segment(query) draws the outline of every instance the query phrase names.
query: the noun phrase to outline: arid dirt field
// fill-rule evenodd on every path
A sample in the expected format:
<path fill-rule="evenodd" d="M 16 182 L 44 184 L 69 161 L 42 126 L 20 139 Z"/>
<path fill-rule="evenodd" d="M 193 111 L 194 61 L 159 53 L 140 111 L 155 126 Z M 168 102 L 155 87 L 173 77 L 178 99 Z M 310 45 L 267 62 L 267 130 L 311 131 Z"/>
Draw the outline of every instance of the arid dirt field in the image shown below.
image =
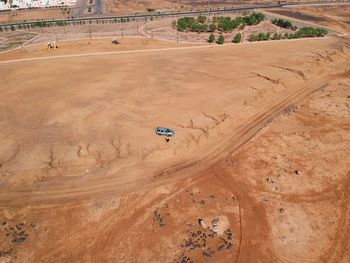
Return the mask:
<path fill-rule="evenodd" d="M 21 45 L 25 45 L 26 42 L 34 38 L 36 34 L 32 32 L 14 31 L 16 32 L 2 32 L 0 36 L 0 52 L 3 51 L 12 49 L 17 47 Z"/>
<path fill-rule="evenodd" d="M 29 20 L 46 19 L 50 19 L 54 18 L 56 19 L 61 18 L 65 18 L 70 15 L 67 8 L 49 8 L 51 9 L 30 10 L 32 9 L 25 10 L 6 12 L 4 12 L 0 13 L 0 22 L 7 22 L 20 21 Z"/>
<path fill-rule="evenodd" d="M 111 41 L 111 37 L 107 38 L 90 39 L 66 41 L 57 43 L 58 48 L 49 50 L 47 49 L 45 44 L 39 44 L 28 46 L 9 52 L 0 53 L 0 64 L 1 61 L 17 59 L 38 58 L 45 57 L 52 57 L 68 55 L 83 54 L 101 52 L 110 52 L 133 51 L 163 48 L 171 48 L 191 46 L 195 44 L 178 44 L 174 42 L 168 42 L 143 38 L 117 38 L 120 44 L 116 45 L 112 45 Z"/>
<path fill-rule="evenodd" d="M 264 0 L 146 0 L 148 1 L 140 0 L 135 0 L 131 1 L 127 0 L 107 0 L 104 2 L 105 8 L 105 12 L 108 13 L 124 14 L 138 12 L 146 12 L 149 8 L 157 10 L 155 11 L 164 10 L 168 10 L 191 9 L 200 9 L 224 7 L 241 6 L 245 6 L 253 4 L 276 4 L 278 1 Z M 305 0 L 301 1 L 297 0 L 289 1 L 287 3 L 314 2 L 318 1 L 312 0 Z"/>
<path fill-rule="evenodd" d="M 341 32 L 348 33 L 350 32 L 350 5 L 344 5 L 340 6 L 314 6 L 294 8 L 273 9 L 269 11 L 283 16 L 292 18 L 304 21 L 311 22 L 331 28 L 332 28 Z"/>
<path fill-rule="evenodd" d="M 62 57 L 38 60 L 4 62 L 10 59 L 30 58 L 30 51 L 39 56 L 46 51 L 28 49 L 29 55 L 16 51 L 3 54 L 0 58 L 0 208 L 0 262 L 336 262 L 349 263 L 350 201 L 350 132 L 350 38 L 344 37 L 268 42 L 245 45 L 205 46 L 196 47 L 149 40 L 152 49 L 144 50 L 143 39 L 125 39 L 125 45 L 132 42 L 141 50 L 133 53 L 109 53 L 92 56 L 64 57 L 64 49 L 55 50 Z M 110 51 L 101 39 L 91 47 L 73 43 L 66 43 L 75 53 Z M 176 135 L 167 143 L 164 138 L 155 135 L 156 125 L 175 129 Z"/>
<path fill-rule="evenodd" d="M 233 0 L 205 0 L 207 1 L 199 0 L 150 0 L 146 1 L 138 0 L 133 1 L 123 0 L 107 0 L 104 2 L 106 14 L 107 13 L 126 14 L 138 12 L 145 13 L 149 8 L 154 9 L 157 11 L 161 10 L 168 10 L 191 9 L 197 9 L 214 8 L 226 6 L 238 6 L 255 2 L 253 1 L 245 0 L 241 1 Z M 260 3 L 271 3 L 271 1 L 260 1 Z"/>

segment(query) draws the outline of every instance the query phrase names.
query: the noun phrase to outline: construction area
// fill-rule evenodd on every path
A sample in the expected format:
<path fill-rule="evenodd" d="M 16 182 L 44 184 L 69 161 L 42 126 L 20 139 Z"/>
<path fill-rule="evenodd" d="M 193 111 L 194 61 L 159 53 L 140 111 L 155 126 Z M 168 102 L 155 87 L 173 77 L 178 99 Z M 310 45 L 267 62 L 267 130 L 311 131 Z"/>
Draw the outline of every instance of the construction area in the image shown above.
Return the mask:
<path fill-rule="evenodd" d="M 312 25 L 329 28 L 329 34 L 323 37 L 248 42 L 248 32 L 239 43 L 228 43 L 238 31 L 227 32 L 224 45 L 208 44 L 209 32 L 177 32 L 170 19 L 131 23 L 58 27 L 30 30 L 33 35 L 25 37 L 21 31 L 7 32 L 0 40 L 0 46 L 7 50 L 0 55 L 0 262 L 193 262 L 322 262 L 345 263 L 350 262 L 350 121 L 350 40 L 345 7 L 315 7 L 277 9 L 283 19 L 289 19 L 299 26 Z M 276 9 L 263 12 L 269 18 L 259 24 L 241 30 L 259 33 L 274 29 L 289 33 L 270 22 L 270 16 L 276 15 Z M 323 21 L 319 24 L 294 13 L 317 16 Z"/>

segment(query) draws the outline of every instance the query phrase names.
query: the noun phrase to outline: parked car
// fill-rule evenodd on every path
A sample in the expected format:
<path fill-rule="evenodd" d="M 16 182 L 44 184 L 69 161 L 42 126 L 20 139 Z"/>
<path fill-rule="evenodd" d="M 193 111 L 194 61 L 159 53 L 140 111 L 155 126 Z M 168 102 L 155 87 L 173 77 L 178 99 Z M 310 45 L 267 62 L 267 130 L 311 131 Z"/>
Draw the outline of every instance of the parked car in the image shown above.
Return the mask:
<path fill-rule="evenodd" d="M 172 130 L 168 128 L 158 127 L 156 129 L 156 134 L 159 135 L 164 135 L 168 137 L 174 136 L 175 132 Z"/>

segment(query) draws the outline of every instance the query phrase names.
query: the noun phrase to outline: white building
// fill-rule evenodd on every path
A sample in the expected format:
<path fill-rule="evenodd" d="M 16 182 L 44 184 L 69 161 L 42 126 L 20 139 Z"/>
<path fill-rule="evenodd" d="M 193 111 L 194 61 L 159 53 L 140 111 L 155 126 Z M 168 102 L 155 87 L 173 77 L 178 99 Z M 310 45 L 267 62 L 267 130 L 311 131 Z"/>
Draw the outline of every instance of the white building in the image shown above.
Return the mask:
<path fill-rule="evenodd" d="M 62 6 L 71 6 L 76 4 L 76 0 L 12 0 L 5 4 L 2 0 L 0 0 L 0 10 L 8 10 L 12 8 L 20 8 L 41 7 Z"/>

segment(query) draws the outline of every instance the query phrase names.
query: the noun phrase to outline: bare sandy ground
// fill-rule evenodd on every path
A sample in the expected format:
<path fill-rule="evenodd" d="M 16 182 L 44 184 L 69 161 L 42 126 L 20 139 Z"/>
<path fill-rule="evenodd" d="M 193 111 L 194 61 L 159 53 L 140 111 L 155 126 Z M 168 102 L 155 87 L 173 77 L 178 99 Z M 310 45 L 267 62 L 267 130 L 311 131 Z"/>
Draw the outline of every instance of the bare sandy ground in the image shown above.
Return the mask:
<path fill-rule="evenodd" d="M 46 48 L 46 44 L 36 44 L 23 47 L 13 51 L 0 53 L 0 61 L 31 58 L 50 57 L 60 56 L 65 55 L 82 54 L 98 52 L 118 52 L 136 50 L 158 49 L 163 48 L 168 48 L 194 46 L 190 44 L 186 44 L 171 42 L 167 42 L 158 40 L 138 38 L 119 38 L 118 36 L 119 45 L 114 45 L 111 43 L 112 37 L 107 38 L 87 39 L 80 40 L 59 42 L 57 42 L 58 48 L 49 50 Z"/>
<path fill-rule="evenodd" d="M 350 45 L 349 38 L 334 38 L 260 43 L 253 45 L 243 45 L 147 52 L 54 59 L 1 64 L 0 141 L 0 260 L 6 262 L 207 262 L 349 262 L 349 186 L 349 100 L 350 90 L 349 67 Z M 177 134 L 168 143 L 153 132 L 157 125 L 173 128 Z M 12 58 L 20 58 L 16 50 Z"/>
<path fill-rule="evenodd" d="M 36 34 L 31 32 L 15 31 L 17 32 L 2 32 L 0 38 L 0 52 L 3 51 L 13 49 L 21 45 L 25 45 L 26 42 L 34 38 Z"/>
<path fill-rule="evenodd" d="M 145 13 L 148 8 L 154 9 L 157 11 L 168 10 L 191 9 L 202 9 L 210 7 L 211 8 L 216 8 L 226 6 L 248 4 L 252 3 L 252 1 L 242 1 L 220 0 L 203 1 L 201 0 L 179 0 L 175 1 L 171 0 L 154 0 L 142 1 L 138 0 L 134 1 L 120 0 L 108 0 L 104 2 L 105 8 L 106 13 L 126 14 L 138 12 Z"/>
<path fill-rule="evenodd" d="M 31 20 L 44 19 L 65 18 L 68 16 L 64 10 L 60 8 L 53 8 L 51 9 L 47 9 L 33 10 L 29 9 L 25 10 L 5 12 L 0 13 L 0 22 L 7 22 Z"/>
<path fill-rule="evenodd" d="M 311 22 L 325 26 L 339 31 L 345 33 L 350 33 L 350 5 L 345 5 L 343 6 L 314 6 L 306 7 L 292 8 L 272 9 L 271 11 L 278 14 L 300 20 L 305 21 Z"/>
<path fill-rule="evenodd" d="M 139 12 L 147 12 L 148 7 L 149 8 L 157 10 L 168 10 L 191 9 L 200 9 L 213 8 L 211 9 L 222 7 L 238 6 L 254 4 L 276 4 L 276 1 L 264 0 L 203 0 L 149 0 L 145 1 L 139 0 L 130 1 L 126 0 L 106 0 L 104 3 L 106 13 L 112 13 L 123 14 Z M 301 2 L 316 2 L 313 0 L 305 0 Z M 301 1 L 288 1 L 288 3 L 297 3 Z"/>

